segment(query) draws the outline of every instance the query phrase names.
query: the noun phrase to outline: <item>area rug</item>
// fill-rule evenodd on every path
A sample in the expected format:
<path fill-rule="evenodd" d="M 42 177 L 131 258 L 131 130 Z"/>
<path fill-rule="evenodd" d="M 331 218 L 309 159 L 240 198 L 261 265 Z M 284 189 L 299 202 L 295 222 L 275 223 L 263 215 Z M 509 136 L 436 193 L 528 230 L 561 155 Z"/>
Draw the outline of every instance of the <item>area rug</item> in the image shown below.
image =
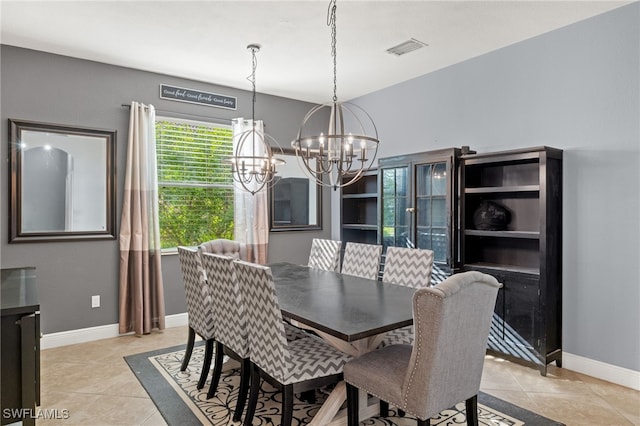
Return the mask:
<path fill-rule="evenodd" d="M 204 356 L 204 346 L 195 347 L 186 372 L 181 372 L 180 368 L 184 350 L 184 345 L 173 347 L 125 357 L 126 361 L 149 395 L 166 421 L 170 425 L 229 425 L 236 424 L 231 419 L 236 403 L 239 385 L 239 370 L 230 370 L 222 375 L 216 396 L 208 400 L 206 398 L 209 383 L 199 392 L 196 387 Z M 478 399 L 480 425 L 505 426 L 534 425 L 561 425 L 561 424 L 481 392 Z M 280 425 L 281 394 L 263 381 L 253 425 Z M 294 404 L 294 418 L 293 425 L 304 425 L 309 423 L 330 391 L 330 389 L 322 389 L 316 392 L 316 403 L 311 404 L 296 398 Z M 444 411 L 437 417 L 431 419 L 431 425 L 451 425 L 466 424 L 464 401 L 456 406 Z M 414 426 L 416 420 L 410 416 L 398 417 L 396 411 L 391 408 L 389 418 L 372 418 L 361 422 L 361 425 Z"/>

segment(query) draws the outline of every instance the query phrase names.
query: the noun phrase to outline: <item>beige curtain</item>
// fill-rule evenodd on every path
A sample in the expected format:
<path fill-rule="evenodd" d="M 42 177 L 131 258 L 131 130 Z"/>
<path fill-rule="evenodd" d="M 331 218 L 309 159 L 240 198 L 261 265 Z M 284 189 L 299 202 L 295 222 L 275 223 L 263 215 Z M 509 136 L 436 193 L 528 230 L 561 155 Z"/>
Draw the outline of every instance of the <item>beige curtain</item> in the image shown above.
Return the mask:
<path fill-rule="evenodd" d="M 235 204 L 234 208 L 235 214 L 234 223 L 235 235 L 235 239 L 246 244 L 248 258 L 251 262 L 263 264 L 267 264 L 269 230 L 268 217 L 268 197 L 266 188 L 253 195 L 245 190 L 240 185 L 236 185 L 235 192 Z M 245 131 L 251 130 L 253 126 L 252 120 L 245 120 L 242 118 L 233 119 L 234 152 L 240 135 Z M 263 122 L 260 120 L 256 120 L 256 130 L 263 133 Z M 251 148 L 248 143 L 246 148 Z M 264 153 L 255 153 L 260 155 Z"/>
<path fill-rule="evenodd" d="M 133 101 L 131 106 L 124 194 L 119 237 L 120 247 L 119 300 L 119 333 L 127 333 L 133 331 L 137 334 L 149 334 L 153 328 L 165 329 L 164 295 L 161 268 L 161 258 L 158 210 L 157 172 L 155 146 L 155 108 Z"/>

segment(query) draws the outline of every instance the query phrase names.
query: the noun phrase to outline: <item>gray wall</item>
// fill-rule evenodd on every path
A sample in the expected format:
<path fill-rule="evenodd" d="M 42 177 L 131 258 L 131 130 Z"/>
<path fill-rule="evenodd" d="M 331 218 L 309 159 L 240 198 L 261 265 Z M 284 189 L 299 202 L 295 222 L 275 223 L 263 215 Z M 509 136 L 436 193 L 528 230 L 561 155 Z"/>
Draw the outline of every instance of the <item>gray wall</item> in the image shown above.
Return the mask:
<path fill-rule="evenodd" d="M 120 106 L 135 100 L 154 105 L 158 110 L 220 118 L 251 117 L 251 92 L 109 65 L 7 46 L 1 46 L 0 77 L 1 93 L 0 102 L 2 143 L 0 151 L 4 166 L 1 173 L 0 224 L 0 254 L 2 268 L 30 265 L 37 267 L 42 317 L 42 332 L 49 333 L 115 323 L 118 317 L 118 241 L 88 241 L 82 242 L 7 244 L 8 198 L 8 122 L 8 118 L 117 130 L 117 217 L 119 223 L 126 156 L 129 110 Z M 255 117 L 265 120 L 266 130 L 284 146 L 289 145 L 311 104 L 283 98 L 258 94 Z M 330 206 L 326 201 L 323 231 L 272 234 L 269 256 L 270 261 L 287 260 L 305 264 L 313 237 L 328 237 L 330 232 Z M 238 109 L 234 111 L 159 99 L 159 83 L 164 83 L 238 97 Z M 185 313 L 186 307 L 177 256 L 163 256 L 163 275 L 165 287 L 166 314 Z M 90 309 L 91 295 L 101 295 L 101 308 Z"/>
<path fill-rule="evenodd" d="M 366 96 L 355 100 L 372 115 L 380 132 L 380 157 L 467 144 L 479 152 L 545 145 L 564 149 L 563 290 L 564 351 L 640 372 L 640 269 L 640 231 L 638 218 L 640 191 L 640 3 L 634 4 L 502 49 Z M 414 53 L 428 55 L 428 51 Z"/>

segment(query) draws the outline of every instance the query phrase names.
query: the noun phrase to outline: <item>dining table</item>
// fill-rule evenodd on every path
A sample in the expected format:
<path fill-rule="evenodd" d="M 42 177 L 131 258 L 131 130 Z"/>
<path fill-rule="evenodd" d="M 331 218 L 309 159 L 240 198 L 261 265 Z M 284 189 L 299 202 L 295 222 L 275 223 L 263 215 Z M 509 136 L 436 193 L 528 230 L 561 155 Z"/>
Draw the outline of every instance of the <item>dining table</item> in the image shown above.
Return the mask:
<path fill-rule="evenodd" d="M 282 315 L 294 325 L 304 329 L 311 330 L 336 348 L 355 357 L 359 356 L 377 348 L 388 331 L 413 324 L 412 302 L 415 289 L 408 287 L 285 262 L 268 264 L 271 269 Z M 346 385 L 341 381 L 331 392 L 313 419 L 310 425 L 346 425 L 346 410 L 341 409 L 346 399 Z M 368 404 L 366 393 L 360 393 L 361 420 L 379 414 L 379 404 Z"/>

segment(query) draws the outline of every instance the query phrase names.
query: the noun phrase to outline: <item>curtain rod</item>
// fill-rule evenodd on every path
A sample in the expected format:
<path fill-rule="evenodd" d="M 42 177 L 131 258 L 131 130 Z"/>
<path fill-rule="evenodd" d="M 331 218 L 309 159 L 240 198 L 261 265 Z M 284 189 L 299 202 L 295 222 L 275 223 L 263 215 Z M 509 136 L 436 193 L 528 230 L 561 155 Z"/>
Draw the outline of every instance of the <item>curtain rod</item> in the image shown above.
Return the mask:
<path fill-rule="evenodd" d="M 173 111 L 164 110 L 156 109 L 157 113 L 163 114 L 181 115 L 185 117 L 198 118 L 203 118 L 217 120 L 225 121 L 231 123 L 232 119 L 217 117 L 201 115 L 194 114 L 184 113 Z M 122 107 L 131 108 L 131 104 L 121 104 Z M 147 106 L 144 107 L 147 108 Z"/>

